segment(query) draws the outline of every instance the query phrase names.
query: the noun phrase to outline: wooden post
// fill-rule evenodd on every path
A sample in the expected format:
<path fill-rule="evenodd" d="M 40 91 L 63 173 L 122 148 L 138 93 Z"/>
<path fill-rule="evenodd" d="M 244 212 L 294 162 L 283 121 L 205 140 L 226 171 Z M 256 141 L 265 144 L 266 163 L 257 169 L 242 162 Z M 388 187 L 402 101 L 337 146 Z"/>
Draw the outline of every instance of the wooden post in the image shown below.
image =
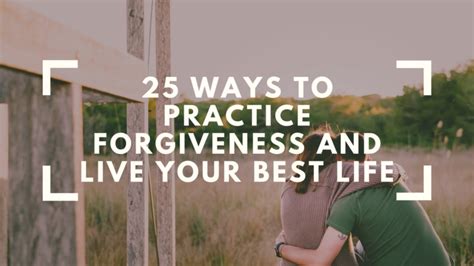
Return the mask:
<path fill-rule="evenodd" d="M 86 256 L 85 221 L 85 202 L 84 187 L 80 177 L 81 175 L 80 163 L 83 159 L 84 155 L 83 144 L 83 113 L 82 107 L 83 105 L 82 86 L 73 82 L 70 86 L 72 101 L 73 140 L 74 176 L 74 184 L 75 192 L 78 193 L 78 200 L 75 204 L 76 247 L 77 265 L 84 266 L 86 265 Z"/>
<path fill-rule="evenodd" d="M 52 96 L 43 96 L 41 77 L 35 75 L 14 70 L 0 66 L 0 90 L 6 91 L 6 100 L 8 104 L 9 135 L 8 226 L 8 265 L 83 265 L 85 261 L 83 230 L 83 212 L 78 212 L 77 203 L 71 202 L 42 202 L 42 165 L 50 165 L 52 170 L 51 183 L 52 192 L 73 192 L 80 189 L 77 181 L 82 153 L 77 149 L 82 136 L 81 95 L 80 87 L 76 88 L 66 83 L 52 80 Z"/>
<path fill-rule="evenodd" d="M 148 265 L 148 201 L 149 197 L 148 178 L 148 172 L 146 155 L 142 154 L 138 155 L 134 153 L 135 149 L 135 144 L 133 144 L 131 151 L 127 156 L 128 161 L 143 161 L 143 182 L 137 183 L 128 183 L 127 238 L 127 265 Z M 145 108 L 143 103 L 129 103 L 127 106 L 127 132 L 131 137 L 136 133 L 148 132 L 148 127 L 144 124 L 147 121 Z"/>
<path fill-rule="evenodd" d="M 8 191 L 7 189 L 8 167 L 8 108 L 6 104 L 0 104 L 0 266 L 7 266 L 7 221 L 8 217 L 7 208 L 7 195 Z"/>
<path fill-rule="evenodd" d="M 143 182 L 139 183 L 128 183 L 127 224 L 127 265 L 138 265 L 136 266 L 148 265 L 148 201 L 149 197 L 148 178 L 147 155 L 143 154 L 137 155 L 135 152 L 135 143 L 127 157 L 128 161 L 143 161 Z M 127 52 L 143 60 L 144 54 L 144 0 L 127 0 Z M 148 133 L 148 111 L 147 103 L 127 103 L 127 132 L 131 137 L 137 133 Z"/>
<path fill-rule="evenodd" d="M 175 237 L 175 182 L 173 173 L 167 183 L 162 182 L 158 171 L 156 190 L 156 204 L 158 241 L 159 257 L 159 264 L 167 266 L 176 264 L 175 253 L 176 240 Z M 159 90 L 161 96 L 163 91 L 163 84 L 165 77 L 170 75 L 170 0 L 158 0 L 155 7 L 156 53 L 156 66 L 157 76 L 160 83 Z M 174 125 L 165 126 L 163 118 L 164 106 L 172 103 L 170 99 L 162 97 L 157 99 L 156 108 L 156 130 L 157 134 L 164 132 L 174 133 Z M 156 160 L 161 161 L 165 163 L 174 160 L 174 155 L 164 155 L 158 153 Z"/>

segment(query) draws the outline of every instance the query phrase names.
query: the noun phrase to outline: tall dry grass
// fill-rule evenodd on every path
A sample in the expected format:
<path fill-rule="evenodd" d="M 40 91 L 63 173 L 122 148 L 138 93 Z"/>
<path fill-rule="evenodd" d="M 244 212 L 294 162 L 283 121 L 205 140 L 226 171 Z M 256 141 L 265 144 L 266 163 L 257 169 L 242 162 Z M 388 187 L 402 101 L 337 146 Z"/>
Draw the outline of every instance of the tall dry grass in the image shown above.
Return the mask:
<path fill-rule="evenodd" d="M 272 249 L 273 241 L 280 229 L 279 210 L 279 196 L 281 184 L 271 182 L 265 183 L 251 183 L 253 160 L 282 160 L 281 156 L 257 156 L 228 155 L 224 156 L 188 154 L 184 156 L 177 156 L 177 160 L 192 160 L 198 162 L 203 160 L 237 160 L 240 165 L 239 175 L 242 179 L 243 183 L 226 183 L 220 182 L 211 184 L 200 181 L 189 183 L 176 182 L 176 207 L 177 265 L 273 265 L 277 262 Z M 431 164 L 433 168 L 433 200 L 423 204 L 443 242 L 456 261 L 456 265 L 474 265 L 474 169 L 472 161 L 474 150 L 454 152 L 448 157 L 445 152 L 428 152 L 421 150 L 386 150 L 376 155 L 375 160 L 393 160 L 404 166 L 410 176 L 409 184 L 413 191 L 422 191 L 422 164 Z M 90 265 L 123 265 L 126 261 L 126 210 L 125 206 L 126 188 L 125 184 L 115 184 L 109 183 L 86 185 L 87 211 L 87 260 Z M 155 263 L 153 238 L 150 234 L 150 262 Z M 87 159 L 92 163 L 98 159 L 92 157 Z M 286 161 L 291 162 L 292 157 L 285 157 Z"/>
<path fill-rule="evenodd" d="M 198 162 L 202 160 L 237 160 L 240 166 L 239 176 L 243 178 L 243 183 L 216 183 L 212 184 L 201 182 L 188 183 L 176 182 L 176 195 L 177 265 L 274 265 L 276 261 L 272 248 L 274 238 L 280 229 L 279 212 L 279 196 L 281 184 L 275 183 L 251 183 L 253 160 L 282 160 L 281 156 L 220 156 L 210 155 L 200 156 L 188 154 L 184 156 L 177 156 L 177 160 L 189 159 Z M 448 158 L 446 152 L 428 152 L 420 150 L 386 150 L 378 154 L 374 159 L 381 160 L 393 160 L 404 166 L 410 176 L 409 184 L 413 191 L 422 190 L 422 164 L 431 164 L 433 168 L 433 200 L 423 203 L 438 233 L 449 252 L 456 259 L 456 265 L 474 265 L 474 150 L 453 152 Z M 88 265 L 126 265 L 126 180 L 116 183 L 110 182 L 110 176 L 107 182 L 86 184 L 86 225 L 87 261 Z M 150 222 L 150 265 L 156 265 L 155 245 Z M 89 174 L 94 175 L 95 169 L 94 162 L 105 158 L 89 157 Z M 1 180 L 0 187 L 6 188 L 7 182 Z M 290 163 L 292 157 L 284 158 Z M 121 160 L 115 156 L 112 160 Z M 1 192 L 0 198 L 6 194 Z"/>

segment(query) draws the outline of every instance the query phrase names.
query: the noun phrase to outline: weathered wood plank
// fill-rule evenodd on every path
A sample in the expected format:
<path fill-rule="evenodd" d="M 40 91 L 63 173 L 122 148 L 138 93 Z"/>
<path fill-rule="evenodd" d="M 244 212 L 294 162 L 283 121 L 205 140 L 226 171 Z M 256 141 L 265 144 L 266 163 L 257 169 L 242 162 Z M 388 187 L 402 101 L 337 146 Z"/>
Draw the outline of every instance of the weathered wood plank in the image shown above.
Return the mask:
<path fill-rule="evenodd" d="M 78 164 L 82 158 L 82 154 L 74 150 L 77 147 L 74 138 L 78 133 L 78 126 L 74 124 L 77 118 L 77 110 L 81 100 L 78 92 L 73 92 L 70 85 L 56 80 L 52 80 L 52 95 L 48 97 L 42 96 L 42 82 L 39 76 L 16 71 L 5 67 L 0 67 L 0 88 L 6 90 L 9 113 L 8 121 L 15 121 L 9 124 L 8 132 L 9 138 L 9 165 L 8 232 L 8 255 L 9 265 L 74 265 L 83 264 L 83 254 L 77 254 L 78 245 L 84 246 L 85 242 L 78 242 L 78 214 L 75 202 L 42 202 L 42 165 L 51 165 L 52 173 L 52 180 L 51 184 L 52 192 L 74 192 Z"/>
<path fill-rule="evenodd" d="M 130 102 L 129 100 L 112 95 L 104 93 L 99 91 L 86 88 L 83 88 L 83 92 L 82 97 L 83 99 L 83 103 L 126 103 Z"/>
<path fill-rule="evenodd" d="M 79 63 L 79 69 L 52 69 L 52 78 L 78 84 L 137 102 L 143 102 L 142 94 L 147 90 L 142 81 L 147 75 L 145 63 L 131 55 L 100 43 L 73 29 L 67 27 L 49 18 L 10 0 L 1 0 L 0 5 L 1 22 L 0 33 L 2 43 L 0 57 L 0 65 L 22 70 L 41 75 L 42 71 L 42 60 L 49 59 L 73 60 L 77 59 Z M 28 34 L 20 34 L 24 29 L 28 29 Z"/>
<path fill-rule="evenodd" d="M 7 261 L 8 255 L 7 250 L 8 244 L 8 227 L 7 223 L 8 219 L 8 214 L 7 210 L 8 202 L 7 203 L 8 184 L 6 179 L 0 179 L 0 236 L 0 266 L 8 266 Z"/>
<path fill-rule="evenodd" d="M 7 184 L 8 172 L 8 108 L 6 104 L 0 104 L 0 266 L 6 266 L 7 264 L 7 221 L 8 217 L 7 206 L 7 196 L 8 190 L 7 191 L 8 182 Z"/>
<path fill-rule="evenodd" d="M 81 170 L 80 163 L 83 159 L 84 154 L 83 147 L 83 115 L 82 108 L 83 104 L 82 97 L 83 88 L 78 84 L 72 84 L 70 85 L 72 92 L 72 105 L 73 127 L 73 143 L 74 177 L 74 187 L 77 194 L 78 192 L 78 200 L 75 204 L 75 216 L 76 238 L 76 249 L 77 265 L 81 266 L 86 265 L 86 250 L 85 227 L 85 202 L 84 187 L 80 177 L 81 175 Z"/>
<path fill-rule="evenodd" d="M 0 104 L 0 179 L 6 179 L 8 175 L 8 112 L 7 105 L 5 104 Z"/>
<path fill-rule="evenodd" d="M 175 186 L 174 175 L 171 175 L 169 182 L 163 183 L 161 178 L 156 178 L 157 185 L 155 185 L 156 189 L 156 211 L 158 220 L 157 224 L 159 256 L 159 261 L 160 265 L 176 265 L 175 250 L 176 243 L 175 234 Z M 156 68 L 158 80 L 162 83 L 169 74 L 171 70 L 170 63 L 170 0 L 158 0 L 155 6 L 156 54 Z M 171 100 L 162 97 L 157 99 L 156 108 L 156 125 L 157 133 L 168 132 L 174 133 L 174 125 L 168 126 L 164 126 L 163 116 L 164 110 L 164 106 L 171 103 Z M 169 155 L 157 154 L 156 160 L 165 162 L 174 160 L 174 155 Z M 163 92 L 163 83 L 159 85 L 160 91 L 160 96 Z M 158 171 L 156 175 L 161 175 Z"/>
<path fill-rule="evenodd" d="M 127 156 L 127 161 L 141 161 L 144 163 L 143 172 L 143 182 L 133 183 L 128 183 L 127 226 L 127 265 L 148 265 L 148 216 L 148 212 L 149 208 L 148 203 L 149 199 L 148 176 L 148 170 L 145 166 L 148 162 L 145 154 L 135 155 L 135 142 Z M 136 133 L 148 132 L 148 128 L 145 124 L 147 113 L 144 104 L 136 103 L 129 103 L 127 106 L 127 134 L 132 136 Z"/>
<path fill-rule="evenodd" d="M 144 9 L 144 0 L 127 0 L 127 50 L 129 54 L 133 55 L 138 58 L 143 60 L 144 56 L 144 16 L 145 18 Z"/>
<path fill-rule="evenodd" d="M 0 88 L 0 103 L 5 103 L 6 101 L 6 91 L 5 91 Z"/>
<path fill-rule="evenodd" d="M 144 163 L 143 172 L 143 182 L 139 183 L 128 183 L 127 212 L 127 265 L 139 266 L 148 265 L 148 213 L 149 209 L 148 202 L 149 198 L 148 177 L 148 167 L 144 166 L 148 162 L 146 154 L 137 155 L 135 152 L 135 145 L 134 143 L 131 150 L 127 155 L 127 161 L 141 161 Z M 127 0 L 127 52 L 142 60 L 144 56 L 144 0 Z M 148 108 L 147 103 L 131 103 L 127 104 L 127 132 L 131 137 L 136 133 L 148 133 Z M 135 91 L 138 88 L 128 88 Z"/>

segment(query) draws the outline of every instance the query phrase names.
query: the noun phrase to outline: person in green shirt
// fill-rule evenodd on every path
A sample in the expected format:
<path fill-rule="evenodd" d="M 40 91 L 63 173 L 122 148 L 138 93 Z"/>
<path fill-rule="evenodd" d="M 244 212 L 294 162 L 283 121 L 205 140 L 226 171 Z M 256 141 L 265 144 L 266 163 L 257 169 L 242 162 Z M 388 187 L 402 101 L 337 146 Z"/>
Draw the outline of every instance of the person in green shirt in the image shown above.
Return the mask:
<path fill-rule="evenodd" d="M 424 210 L 417 201 L 396 201 L 396 193 L 409 191 L 402 183 L 391 187 L 386 186 L 366 189 L 355 192 L 337 201 L 332 208 L 331 213 L 327 221 L 328 227 L 319 247 L 315 250 L 302 249 L 284 244 L 280 246 L 280 253 L 282 257 L 297 264 L 306 265 L 330 265 L 347 239 L 350 233 L 358 237 L 362 243 L 367 256 L 367 265 L 393 265 L 440 266 L 451 265 L 449 257 L 443 245 Z"/>
<path fill-rule="evenodd" d="M 284 244 L 283 239 L 278 251 L 283 258 L 299 265 L 331 265 L 350 234 L 357 236 L 363 245 L 366 255 L 366 265 L 398 266 L 402 265 L 427 266 L 440 266 L 451 265 L 450 259 L 442 243 L 432 225 L 426 213 L 420 203 L 415 201 L 396 201 L 397 192 L 407 192 L 408 188 L 402 182 L 395 185 L 375 187 L 357 191 L 336 201 L 332 208 L 327 221 L 328 226 L 319 247 L 315 250 L 305 249 Z"/>
<path fill-rule="evenodd" d="M 351 233 L 360 239 L 364 247 L 369 264 L 374 265 L 450 265 L 449 258 L 426 213 L 418 201 L 396 201 L 397 192 L 408 192 L 404 184 L 400 183 L 394 186 L 386 186 L 361 190 L 339 200 L 335 203 L 326 224 L 345 235 Z"/>

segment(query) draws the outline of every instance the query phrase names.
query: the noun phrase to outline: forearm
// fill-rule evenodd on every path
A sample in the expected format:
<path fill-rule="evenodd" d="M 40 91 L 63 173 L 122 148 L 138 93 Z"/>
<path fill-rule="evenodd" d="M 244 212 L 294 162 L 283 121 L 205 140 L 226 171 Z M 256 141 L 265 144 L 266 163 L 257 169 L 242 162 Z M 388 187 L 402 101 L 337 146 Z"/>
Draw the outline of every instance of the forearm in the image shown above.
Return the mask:
<path fill-rule="evenodd" d="M 284 259 L 299 265 L 323 266 L 327 266 L 331 265 L 331 261 L 327 261 L 324 257 L 319 254 L 317 249 L 315 250 L 305 249 L 289 245 L 283 245 L 280 250 L 281 255 Z"/>

